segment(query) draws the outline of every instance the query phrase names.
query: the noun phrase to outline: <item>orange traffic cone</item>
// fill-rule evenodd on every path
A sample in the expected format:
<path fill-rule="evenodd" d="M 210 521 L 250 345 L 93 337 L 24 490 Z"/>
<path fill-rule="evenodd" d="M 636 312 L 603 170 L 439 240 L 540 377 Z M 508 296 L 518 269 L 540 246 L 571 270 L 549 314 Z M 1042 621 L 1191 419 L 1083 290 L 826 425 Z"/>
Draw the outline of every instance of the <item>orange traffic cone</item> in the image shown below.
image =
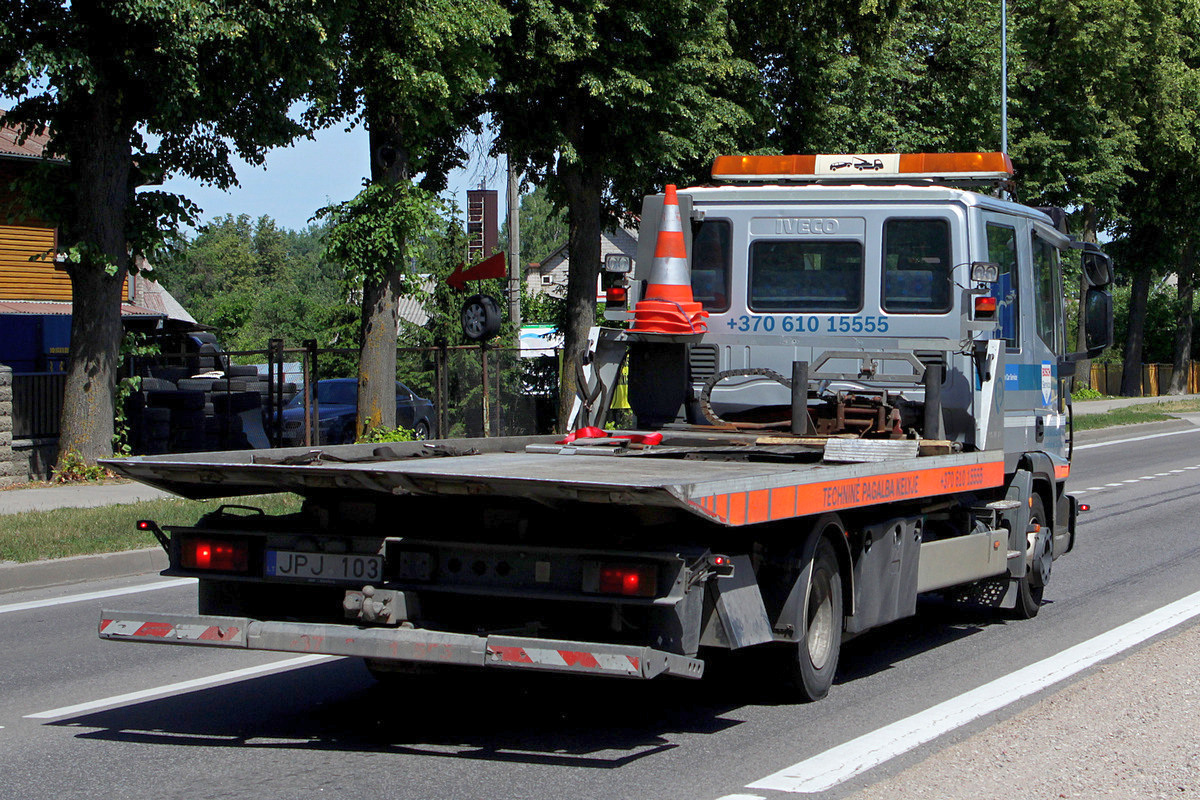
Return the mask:
<path fill-rule="evenodd" d="M 689 268 L 675 185 L 666 185 L 659 230 L 656 242 L 656 249 L 645 298 L 637 303 L 634 310 L 635 320 L 631 332 L 669 334 L 693 334 L 706 332 L 708 312 L 703 310 L 701 304 L 693 300 Z"/>

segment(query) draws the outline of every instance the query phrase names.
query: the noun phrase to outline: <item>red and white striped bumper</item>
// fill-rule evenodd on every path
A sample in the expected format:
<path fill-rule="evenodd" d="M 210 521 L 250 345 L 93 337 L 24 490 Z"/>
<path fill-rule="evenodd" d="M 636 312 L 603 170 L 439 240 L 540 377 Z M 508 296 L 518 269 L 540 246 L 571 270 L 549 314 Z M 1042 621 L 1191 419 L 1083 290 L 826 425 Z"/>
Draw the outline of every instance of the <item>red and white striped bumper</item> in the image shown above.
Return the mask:
<path fill-rule="evenodd" d="M 435 663 L 537 670 L 648 679 L 664 674 L 700 679 L 705 664 L 698 659 L 640 646 L 502 636 L 480 636 L 404 628 L 359 627 L 351 625 L 262 621 L 238 617 L 194 616 L 102 611 L 98 636 L 109 640 L 225 647 L 349 656 L 386 661 Z"/>

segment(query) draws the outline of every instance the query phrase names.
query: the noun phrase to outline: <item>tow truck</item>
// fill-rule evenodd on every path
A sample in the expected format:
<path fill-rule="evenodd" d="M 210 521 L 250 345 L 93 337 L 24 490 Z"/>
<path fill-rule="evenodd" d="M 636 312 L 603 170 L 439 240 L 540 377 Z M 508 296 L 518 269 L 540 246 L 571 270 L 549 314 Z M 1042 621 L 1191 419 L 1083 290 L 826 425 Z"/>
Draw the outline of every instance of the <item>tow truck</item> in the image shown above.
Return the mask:
<path fill-rule="evenodd" d="M 934 592 L 1026 619 L 1037 614 L 1056 559 L 1074 548 L 1079 506 L 1066 490 L 1072 455 L 1070 388 L 1075 362 L 1112 342 L 1111 261 L 1094 245 L 1075 241 L 1046 212 L 1013 201 L 1013 164 L 1001 153 L 720 156 L 710 185 L 667 190 L 644 200 L 637 260 L 617 265 L 606 315 L 625 324 L 593 329 L 570 434 L 137 457 L 104 462 L 121 475 L 194 499 L 293 491 L 304 498 L 301 512 L 280 516 L 225 504 L 189 526 L 143 521 L 170 555 L 165 575 L 198 578 L 198 614 L 103 610 L 98 634 L 106 640 L 357 656 L 378 676 L 428 664 L 637 678 L 703 676 L 706 655 L 719 650 L 770 650 L 781 678 L 807 700 L 830 691 L 844 639 L 916 613 L 918 596 Z M 1085 284 L 1078 302 L 1088 347 L 1077 354 L 1068 347 L 1062 275 L 1066 263 L 1079 265 Z M 624 370 L 636 423 L 632 430 L 605 429 L 610 399 Z"/>

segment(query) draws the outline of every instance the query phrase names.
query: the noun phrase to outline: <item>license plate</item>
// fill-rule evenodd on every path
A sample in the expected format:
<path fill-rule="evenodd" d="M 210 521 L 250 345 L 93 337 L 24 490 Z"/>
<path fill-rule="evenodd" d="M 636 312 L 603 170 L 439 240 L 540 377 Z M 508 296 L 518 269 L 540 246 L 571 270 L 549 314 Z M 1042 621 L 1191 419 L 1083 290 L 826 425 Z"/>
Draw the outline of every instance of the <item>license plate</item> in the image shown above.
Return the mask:
<path fill-rule="evenodd" d="M 269 577 L 327 581 L 377 581 L 382 577 L 383 557 L 375 555 L 337 554 L 268 550 L 266 554 L 265 575 Z"/>

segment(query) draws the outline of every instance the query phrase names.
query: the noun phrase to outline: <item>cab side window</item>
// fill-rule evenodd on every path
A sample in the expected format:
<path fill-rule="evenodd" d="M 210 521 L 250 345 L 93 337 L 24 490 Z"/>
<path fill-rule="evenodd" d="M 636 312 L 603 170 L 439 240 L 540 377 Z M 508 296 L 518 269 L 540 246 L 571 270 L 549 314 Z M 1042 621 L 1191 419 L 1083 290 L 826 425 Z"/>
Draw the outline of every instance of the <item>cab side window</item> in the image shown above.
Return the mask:
<path fill-rule="evenodd" d="M 998 302 L 999 335 L 1004 338 L 1009 349 L 1019 348 L 1019 330 L 1020 310 L 1017 259 L 1017 234 L 1015 228 L 988 222 L 986 228 L 988 261 L 999 265 L 999 279 L 992 285 L 991 294 Z"/>
<path fill-rule="evenodd" d="M 950 226 L 945 219 L 890 219 L 885 222 L 883 236 L 884 258 L 884 287 L 882 303 L 884 310 L 893 313 L 943 313 L 951 309 L 951 269 Z"/>
<path fill-rule="evenodd" d="M 710 312 L 723 312 L 730 308 L 731 242 L 731 226 L 728 220 L 709 220 L 693 226 L 691 268 L 692 297 Z"/>
<path fill-rule="evenodd" d="M 1053 353 L 1062 353 L 1064 340 L 1062 314 L 1063 297 L 1060 285 L 1060 261 L 1058 249 L 1035 233 L 1033 237 L 1032 246 L 1034 263 L 1033 286 L 1033 296 L 1035 309 L 1034 320 L 1038 336 Z"/>

